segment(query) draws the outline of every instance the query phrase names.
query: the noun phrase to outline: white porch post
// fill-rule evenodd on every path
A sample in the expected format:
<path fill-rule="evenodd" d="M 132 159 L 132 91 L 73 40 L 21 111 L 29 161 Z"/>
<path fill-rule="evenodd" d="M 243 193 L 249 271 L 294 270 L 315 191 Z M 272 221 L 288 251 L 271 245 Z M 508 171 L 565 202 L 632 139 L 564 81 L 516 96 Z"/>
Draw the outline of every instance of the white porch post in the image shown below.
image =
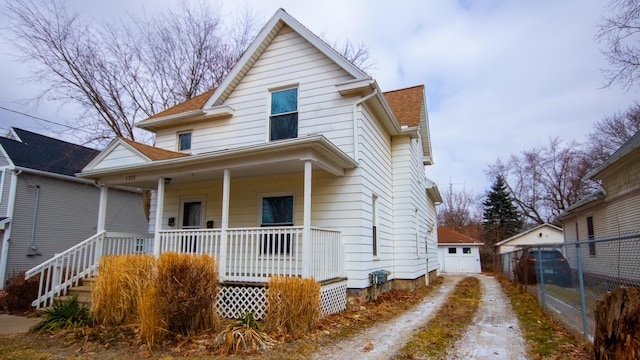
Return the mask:
<path fill-rule="evenodd" d="M 311 277 L 311 251 L 312 247 L 311 240 L 311 201 L 312 169 L 312 164 L 311 160 L 306 160 L 304 168 L 304 206 L 302 252 L 302 277 Z"/>
<path fill-rule="evenodd" d="M 222 281 L 226 278 L 227 248 L 228 241 L 227 236 L 227 231 L 229 223 L 230 191 L 230 169 L 224 169 L 223 188 L 222 211 L 220 243 L 219 270 L 219 280 Z"/>
<path fill-rule="evenodd" d="M 108 198 L 108 187 L 105 185 L 100 185 L 100 190 L 99 207 L 98 211 L 97 230 L 97 234 L 105 230 L 106 224 L 107 196 Z"/>
<path fill-rule="evenodd" d="M 99 187 L 100 187 L 100 192 L 98 214 L 96 233 L 98 234 L 105 231 L 106 225 L 107 200 L 108 196 L 108 187 L 102 183 Z M 94 253 L 94 260 L 96 265 L 99 263 L 102 253 L 104 237 L 102 235 L 96 243 L 96 247 Z"/>
<path fill-rule="evenodd" d="M 153 253 L 157 258 L 160 254 L 161 247 L 160 240 L 160 232 L 162 229 L 162 223 L 163 207 L 165 192 L 165 178 L 161 176 L 158 180 L 156 199 L 155 227 L 154 234 L 154 240 Z"/>

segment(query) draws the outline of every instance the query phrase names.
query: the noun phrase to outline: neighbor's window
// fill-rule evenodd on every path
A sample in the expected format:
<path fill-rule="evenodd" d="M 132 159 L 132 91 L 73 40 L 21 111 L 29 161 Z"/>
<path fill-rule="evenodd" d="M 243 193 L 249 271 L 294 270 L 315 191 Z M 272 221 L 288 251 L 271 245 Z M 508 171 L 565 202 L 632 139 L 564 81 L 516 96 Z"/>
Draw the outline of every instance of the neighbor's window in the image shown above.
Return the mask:
<path fill-rule="evenodd" d="M 463 254 L 471 254 L 471 248 L 469 247 L 463 247 Z"/>
<path fill-rule="evenodd" d="M 593 241 L 595 237 L 594 229 L 593 218 L 592 216 L 588 216 L 587 219 L 587 225 L 588 239 L 592 242 L 589 242 L 589 255 L 594 256 L 596 255 L 596 245 Z"/>
<path fill-rule="evenodd" d="M 298 135 L 298 88 L 292 88 L 290 89 L 281 90 L 271 92 L 270 137 L 270 141 L 285 139 L 296 138 Z"/>
<path fill-rule="evenodd" d="M 448 253 L 451 254 L 455 254 L 457 253 L 457 249 L 455 248 L 448 248 Z"/>
<path fill-rule="evenodd" d="M 378 196 L 372 194 L 372 252 L 373 256 L 378 256 L 378 231 L 377 227 L 378 223 Z"/>
<path fill-rule="evenodd" d="M 184 151 L 191 150 L 191 146 L 192 132 L 188 131 L 190 132 L 186 132 L 178 133 L 178 150 L 180 151 Z"/>

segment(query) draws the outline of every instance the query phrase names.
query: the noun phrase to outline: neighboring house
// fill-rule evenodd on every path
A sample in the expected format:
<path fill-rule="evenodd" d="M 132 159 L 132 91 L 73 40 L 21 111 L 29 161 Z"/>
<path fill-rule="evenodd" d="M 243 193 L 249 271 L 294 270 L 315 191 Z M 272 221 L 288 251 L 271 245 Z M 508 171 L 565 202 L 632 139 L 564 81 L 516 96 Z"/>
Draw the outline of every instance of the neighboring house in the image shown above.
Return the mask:
<path fill-rule="evenodd" d="M 563 230 L 560 228 L 551 224 L 545 223 L 524 231 L 504 240 L 499 242 L 494 245 L 495 249 L 495 254 L 500 255 L 516 251 L 524 247 L 530 246 L 534 246 L 542 244 L 563 244 L 564 240 L 563 235 Z"/>
<path fill-rule="evenodd" d="M 0 289 L 11 275 L 31 268 L 95 234 L 98 220 L 98 203 L 101 193 L 93 180 L 79 179 L 73 175 L 80 171 L 99 151 L 12 127 L 5 137 L 0 137 L 0 247 Z M 147 232 L 148 223 L 144 214 L 140 191 L 114 190 L 110 197 L 106 217 L 106 227 L 129 232 Z"/>
<path fill-rule="evenodd" d="M 273 274 L 312 277 L 321 282 L 324 314 L 344 309 L 347 290 L 354 304 L 368 300 L 380 281 L 394 287 L 412 288 L 424 285 L 438 270 L 435 205 L 442 200 L 434 183 L 425 176 L 425 165 L 432 165 L 431 146 L 424 89 L 423 85 L 383 93 L 375 80 L 360 70 L 284 11 L 280 9 L 261 31 L 219 87 L 139 122 L 137 126 L 155 133 L 155 147 L 121 139 L 114 140 L 78 176 L 105 184 L 103 195 L 109 197 L 108 186 L 131 186 L 152 190 L 150 229 L 154 237 L 139 245 L 154 252 L 173 251 L 211 254 L 217 257 L 225 307 L 236 306 L 227 316 L 252 308 L 263 299 L 264 285 Z"/>
<path fill-rule="evenodd" d="M 438 235 L 438 250 L 440 271 L 444 273 L 478 273 L 482 272 L 480 258 L 480 246 L 485 245 L 482 241 L 473 238 L 456 231 L 446 226 L 440 226 L 437 231 Z"/>
<path fill-rule="evenodd" d="M 640 132 L 638 132 L 615 152 L 601 165 L 586 175 L 585 179 L 601 182 L 601 189 L 593 193 L 565 210 L 559 217 L 564 226 L 564 238 L 566 242 L 595 240 L 580 246 L 580 255 L 584 273 L 589 276 L 608 279 L 629 280 L 636 286 L 640 281 L 640 274 L 637 270 L 638 256 L 640 247 Z M 577 252 L 572 251 L 568 259 L 573 269 L 577 269 Z"/>

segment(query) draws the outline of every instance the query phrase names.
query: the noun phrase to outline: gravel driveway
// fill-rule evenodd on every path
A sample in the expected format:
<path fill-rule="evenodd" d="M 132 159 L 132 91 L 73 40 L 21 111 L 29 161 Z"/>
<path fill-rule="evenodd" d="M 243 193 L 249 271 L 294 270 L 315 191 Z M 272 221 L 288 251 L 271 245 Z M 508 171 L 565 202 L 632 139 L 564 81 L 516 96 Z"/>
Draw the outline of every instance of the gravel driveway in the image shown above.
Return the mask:
<path fill-rule="evenodd" d="M 482 300 L 473 324 L 470 325 L 466 335 L 456 344 L 456 348 L 449 356 L 453 359 L 525 359 L 524 341 L 521 337 L 517 321 L 510 304 L 497 281 L 492 277 L 481 275 L 473 275 L 481 280 L 483 293 Z M 425 326 L 459 281 L 467 275 L 445 275 L 443 284 L 437 291 L 427 296 L 419 305 L 390 321 L 373 326 L 361 333 L 339 342 L 325 346 L 315 354 L 314 359 L 340 360 L 345 359 L 390 359 L 409 341 L 412 333 Z"/>

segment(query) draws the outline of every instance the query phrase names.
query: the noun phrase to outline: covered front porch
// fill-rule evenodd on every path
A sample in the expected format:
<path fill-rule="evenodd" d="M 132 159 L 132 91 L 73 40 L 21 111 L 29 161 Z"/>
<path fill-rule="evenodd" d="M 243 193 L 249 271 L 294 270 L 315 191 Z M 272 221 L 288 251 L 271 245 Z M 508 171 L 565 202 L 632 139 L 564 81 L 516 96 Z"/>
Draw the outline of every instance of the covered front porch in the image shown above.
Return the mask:
<path fill-rule="evenodd" d="M 333 228 L 332 224 L 342 225 L 334 213 L 341 205 L 334 203 L 312 206 L 312 198 L 327 198 L 324 194 L 335 187 L 335 181 L 345 177 L 345 170 L 356 166 L 351 159 L 322 137 L 313 137 L 220 153 L 193 155 L 164 159 L 151 159 L 120 166 L 102 167 L 109 162 L 108 156 L 94 163 L 81 176 L 96 179 L 101 189 L 96 235 L 29 271 L 26 276 L 41 275 L 40 291 L 34 307 L 47 306 L 55 296 L 63 295 L 69 287 L 77 285 L 80 279 L 96 275 L 99 259 L 103 256 L 123 254 L 158 254 L 171 252 L 213 255 L 218 263 L 220 281 L 235 293 L 244 292 L 237 287 L 263 287 L 272 275 L 280 275 L 313 278 L 333 289 L 338 285 L 346 293 L 345 253 L 340 226 Z M 150 234 L 128 234 L 109 231 L 104 228 L 110 187 L 126 186 L 152 190 Z M 111 154 L 120 150 L 139 151 L 126 142 L 120 141 L 119 146 L 110 148 Z M 239 295 L 255 299 L 254 295 Z M 332 303 L 345 303 L 334 299 Z"/>

